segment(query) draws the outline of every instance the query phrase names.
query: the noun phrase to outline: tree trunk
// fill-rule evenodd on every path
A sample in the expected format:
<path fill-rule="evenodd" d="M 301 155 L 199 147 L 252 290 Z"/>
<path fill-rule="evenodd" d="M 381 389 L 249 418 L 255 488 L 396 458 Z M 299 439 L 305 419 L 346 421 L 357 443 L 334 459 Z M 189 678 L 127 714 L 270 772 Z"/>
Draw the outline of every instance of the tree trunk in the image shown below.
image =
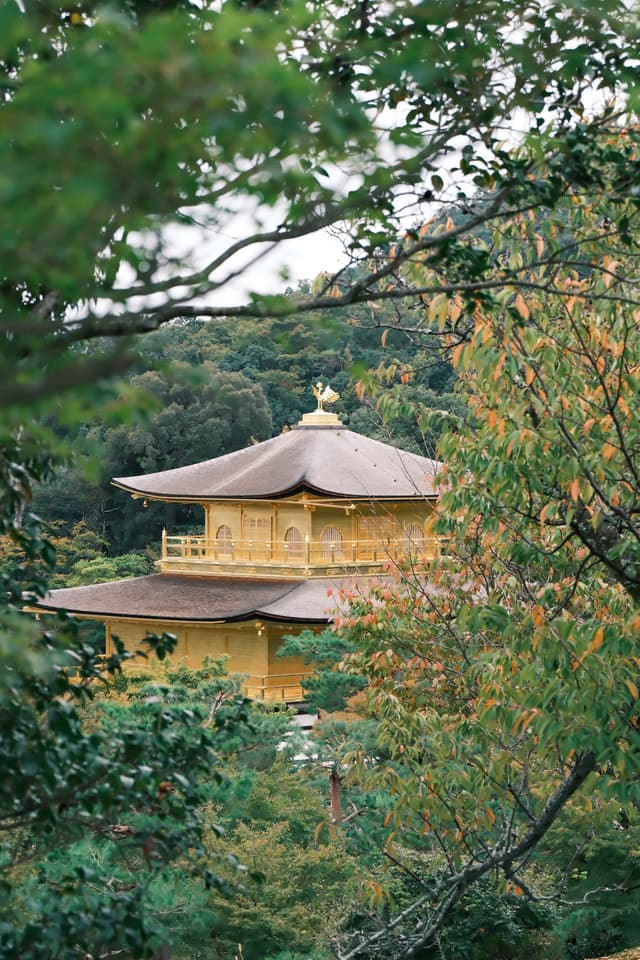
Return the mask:
<path fill-rule="evenodd" d="M 332 821 L 335 823 L 341 823 L 344 817 L 341 802 L 341 779 L 334 767 L 330 773 L 329 777 L 330 793 L 330 804 Z"/>

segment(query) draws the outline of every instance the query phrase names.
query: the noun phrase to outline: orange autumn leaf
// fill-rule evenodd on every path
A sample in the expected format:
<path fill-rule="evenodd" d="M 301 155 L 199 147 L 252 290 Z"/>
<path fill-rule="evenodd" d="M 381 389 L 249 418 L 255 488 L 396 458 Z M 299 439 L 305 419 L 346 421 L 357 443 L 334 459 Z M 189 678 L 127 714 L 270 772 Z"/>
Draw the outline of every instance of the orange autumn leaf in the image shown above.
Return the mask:
<path fill-rule="evenodd" d="M 539 519 L 541 524 L 545 523 L 548 515 L 552 509 L 552 504 L 547 503 L 540 512 Z"/>
<path fill-rule="evenodd" d="M 461 356 L 466 344 L 461 342 L 452 352 L 451 357 L 451 361 L 454 368 L 458 368 L 457 367 L 460 361 Z"/>
<path fill-rule="evenodd" d="M 589 644 L 586 651 L 585 656 L 599 649 L 602 645 L 604 641 L 604 628 L 600 627 L 596 632 L 592 640 Z"/>
<path fill-rule="evenodd" d="M 604 278 L 605 287 L 608 288 L 614 278 L 614 274 L 616 270 L 619 265 L 619 261 L 614 260 L 610 260 L 607 262 L 608 258 L 606 256 L 604 265 L 607 272 L 605 273 Z"/>
<path fill-rule="evenodd" d="M 530 311 L 528 306 L 526 302 L 520 293 L 518 293 L 515 298 L 515 306 L 518 313 L 523 319 L 528 320 L 530 316 Z"/>
<path fill-rule="evenodd" d="M 463 311 L 463 306 L 462 299 L 457 295 L 451 302 L 449 306 L 449 317 L 451 321 L 455 323 L 459 318 Z"/>
<path fill-rule="evenodd" d="M 543 608 L 539 605 L 534 605 L 532 612 L 532 616 L 533 622 L 535 627 L 539 627 L 545 622 L 545 618 Z"/>

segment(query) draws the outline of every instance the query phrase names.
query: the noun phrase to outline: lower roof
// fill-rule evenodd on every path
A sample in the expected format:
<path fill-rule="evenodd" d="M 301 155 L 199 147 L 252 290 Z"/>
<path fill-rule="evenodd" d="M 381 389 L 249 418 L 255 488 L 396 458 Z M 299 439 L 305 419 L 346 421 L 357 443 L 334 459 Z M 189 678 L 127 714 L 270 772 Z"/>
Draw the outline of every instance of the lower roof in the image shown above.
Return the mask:
<path fill-rule="evenodd" d="M 282 621 L 328 623 L 337 604 L 329 597 L 341 589 L 353 589 L 359 582 L 357 578 L 335 580 L 273 581 L 245 579 L 211 578 L 159 574 L 77 587 L 52 590 L 33 607 L 42 612 L 66 611 L 71 614 L 88 616 L 100 620 L 132 618 L 158 621 L 229 622 L 261 618 Z"/>

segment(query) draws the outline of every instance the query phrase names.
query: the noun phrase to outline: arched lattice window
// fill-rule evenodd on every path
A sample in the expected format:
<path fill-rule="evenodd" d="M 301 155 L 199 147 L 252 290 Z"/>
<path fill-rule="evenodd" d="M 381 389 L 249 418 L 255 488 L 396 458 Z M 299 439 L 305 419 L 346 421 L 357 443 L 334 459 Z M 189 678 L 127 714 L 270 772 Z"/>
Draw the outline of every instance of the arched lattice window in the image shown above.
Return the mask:
<path fill-rule="evenodd" d="M 284 535 L 284 541 L 287 547 L 286 556 L 291 559 L 301 559 L 303 555 L 303 545 L 301 531 L 297 528 L 293 526 L 287 529 Z"/>
<path fill-rule="evenodd" d="M 321 537 L 322 551 L 322 558 L 329 561 L 338 560 L 343 558 L 343 539 L 341 531 L 337 527 L 331 526 L 324 527 Z"/>
<path fill-rule="evenodd" d="M 217 550 L 219 555 L 224 556 L 230 556 L 232 552 L 232 536 L 231 529 L 226 525 L 224 524 L 219 526 L 216 532 Z"/>
<path fill-rule="evenodd" d="M 406 545 L 406 552 L 414 555 L 423 551 L 424 547 L 424 532 L 420 524 L 408 524 L 405 529 Z"/>

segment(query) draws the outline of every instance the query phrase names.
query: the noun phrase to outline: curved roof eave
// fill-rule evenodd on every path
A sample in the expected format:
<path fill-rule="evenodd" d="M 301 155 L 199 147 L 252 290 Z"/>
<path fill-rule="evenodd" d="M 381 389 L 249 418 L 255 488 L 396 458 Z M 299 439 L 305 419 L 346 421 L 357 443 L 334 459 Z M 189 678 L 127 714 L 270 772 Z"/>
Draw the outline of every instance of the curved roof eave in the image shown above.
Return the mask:
<path fill-rule="evenodd" d="M 206 503 L 217 501 L 232 501 L 236 500 L 251 501 L 260 501 L 279 500 L 307 493 L 314 495 L 363 502 L 374 501 L 407 501 L 423 499 L 438 499 L 437 491 L 425 492 L 418 491 L 414 494 L 396 495 L 391 494 L 387 495 L 342 493 L 305 484 L 275 492 L 245 496 L 239 494 L 231 495 L 220 494 L 202 495 L 168 494 L 153 494 L 127 485 L 114 478 L 110 484 L 138 498 L 161 502 Z"/>

